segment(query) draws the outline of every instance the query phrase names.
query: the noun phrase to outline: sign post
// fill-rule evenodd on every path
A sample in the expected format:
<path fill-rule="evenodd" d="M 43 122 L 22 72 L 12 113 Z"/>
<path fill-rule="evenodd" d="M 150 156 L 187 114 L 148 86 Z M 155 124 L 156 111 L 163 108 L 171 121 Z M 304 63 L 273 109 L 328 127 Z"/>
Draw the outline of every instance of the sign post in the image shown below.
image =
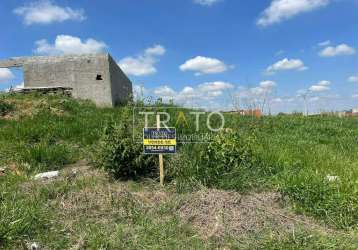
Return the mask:
<path fill-rule="evenodd" d="M 159 159 L 160 175 L 160 185 L 163 186 L 164 186 L 164 167 L 163 154 L 159 154 Z M 160 127 L 160 116 L 158 113 L 156 117 L 157 123 L 157 128 L 159 131 Z"/>
<path fill-rule="evenodd" d="M 164 154 L 176 154 L 176 147 L 177 143 L 176 138 L 176 129 L 167 127 L 163 128 L 160 127 L 160 116 L 161 115 L 157 114 L 156 119 L 156 128 L 143 128 L 143 140 L 144 154 L 153 154 L 158 155 L 159 161 L 160 184 L 164 187 Z"/>

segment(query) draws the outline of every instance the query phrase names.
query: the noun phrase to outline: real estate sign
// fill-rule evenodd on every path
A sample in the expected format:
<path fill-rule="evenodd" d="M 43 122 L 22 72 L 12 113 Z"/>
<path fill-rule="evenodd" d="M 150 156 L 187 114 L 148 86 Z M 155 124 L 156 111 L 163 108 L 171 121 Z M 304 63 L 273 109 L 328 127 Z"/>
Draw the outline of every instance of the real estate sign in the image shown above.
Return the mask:
<path fill-rule="evenodd" d="M 144 153 L 147 154 L 175 154 L 176 152 L 177 141 L 176 138 L 176 129 L 174 128 L 144 128 L 143 131 L 143 137 Z"/>

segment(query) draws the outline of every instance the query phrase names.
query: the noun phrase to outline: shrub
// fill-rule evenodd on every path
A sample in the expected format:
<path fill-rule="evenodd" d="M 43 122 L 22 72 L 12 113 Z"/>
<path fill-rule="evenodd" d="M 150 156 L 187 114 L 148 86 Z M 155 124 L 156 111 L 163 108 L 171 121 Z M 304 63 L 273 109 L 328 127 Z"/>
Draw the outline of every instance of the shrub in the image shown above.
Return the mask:
<path fill-rule="evenodd" d="M 94 162 L 96 166 L 105 170 L 116 178 L 125 179 L 137 179 L 141 177 L 152 177 L 156 171 L 157 162 L 155 157 L 151 155 L 143 155 L 143 148 L 142 144 L 134 142 L 129 128 L 125 125 L 118 126 L 111 123 L 105 128 L 104 134 L 100 143 L 99 148 L 95 156 Z"/>
<path fill-rule="evenodd" d="M 204 144 L 186 145 L 180 149 L 180 154 L 172 162 L 171 175 L 176 179 L 179 189 L 185 189 L 191 186 L 200 185 L 211 187 L 229 189 L 243 190 L 253 186 L 257 183 L 258 177 L 264 175 L 258 160 L 253 153 L 253 147 L 256 140 L 254 135 L 245 136 L 237 132 L 231 132 L 229 133 L 223 133 L 219 134 L 215 137 L 214 141 L 208 144 Z"/>

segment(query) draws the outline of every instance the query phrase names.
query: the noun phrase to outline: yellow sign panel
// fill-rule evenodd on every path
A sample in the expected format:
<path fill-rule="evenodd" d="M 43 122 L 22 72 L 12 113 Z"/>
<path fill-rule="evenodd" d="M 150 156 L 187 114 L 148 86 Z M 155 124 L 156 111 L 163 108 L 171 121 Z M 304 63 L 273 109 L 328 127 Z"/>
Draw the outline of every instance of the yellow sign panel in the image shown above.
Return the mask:
<path fill-rule="evenodd" d="M 177 139 L 144 139 L 144 145 L 148 145 L 146 146 L 153 145 L 160 145 L 175 146 L 177 145 L 176 140 Z"/>

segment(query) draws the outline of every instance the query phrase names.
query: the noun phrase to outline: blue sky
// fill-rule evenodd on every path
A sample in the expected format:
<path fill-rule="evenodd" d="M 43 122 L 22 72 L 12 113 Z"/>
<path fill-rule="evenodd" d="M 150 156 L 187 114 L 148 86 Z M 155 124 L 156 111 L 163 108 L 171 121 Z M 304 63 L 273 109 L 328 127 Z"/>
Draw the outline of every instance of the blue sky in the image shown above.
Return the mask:
<path fill-rule="evenodd" d="M 358 0 L 265 0 L 257 1 L 217 0 L 110 0 L 103 1 L 67 0 L 41 1 L 3 0 L 0 7 L 0 18 L 2 33 L 0 40 L 0 58 L 19 56 L 109 52 L 129 76 L 137 91 L 142 85 L 144 95 L 162 97 L 165 101 L 172 98 L 179 104 L 229 110 L 257 106 L 263 106 L 266 112 L 293 111 L 300 111 L 304 109 L 302 93 L 307 94 L 307 102 L 310 112 L 349 109 L 358 105 Z M 22 82 L 21 71 L 0 69 L 0 89 L 7 89 L 10 85 L 15 86 Z"/>

